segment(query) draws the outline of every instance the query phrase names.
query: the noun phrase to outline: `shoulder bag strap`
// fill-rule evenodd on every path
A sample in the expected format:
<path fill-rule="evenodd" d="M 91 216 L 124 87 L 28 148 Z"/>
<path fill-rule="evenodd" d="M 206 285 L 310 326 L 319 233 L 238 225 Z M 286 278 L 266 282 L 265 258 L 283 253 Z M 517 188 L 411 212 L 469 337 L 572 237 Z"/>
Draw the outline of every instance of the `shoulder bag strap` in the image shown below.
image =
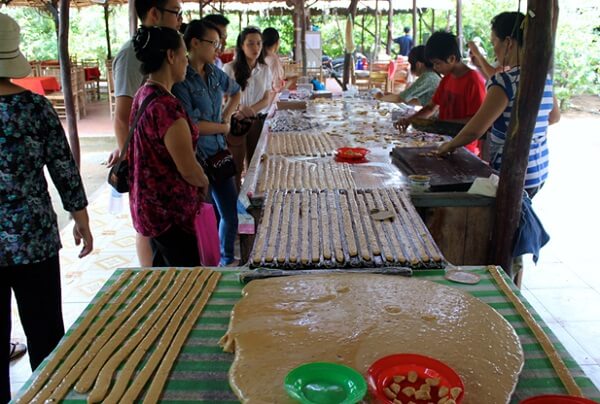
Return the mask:
<path fill-rule="evenodd" d="M 121 152 L 119 162 L 124 159 L 128 149 L 131 139 L 133 135 L 139 119 L 141 115 L 148 105 L 152 101 L 159 96 L 164 94 L 162 90 L 158 89 L 158 90 L 152 93 L 145 98 L 138 109 L 132 124 L 129 128 L 129 132 L 128 137 Z"/>

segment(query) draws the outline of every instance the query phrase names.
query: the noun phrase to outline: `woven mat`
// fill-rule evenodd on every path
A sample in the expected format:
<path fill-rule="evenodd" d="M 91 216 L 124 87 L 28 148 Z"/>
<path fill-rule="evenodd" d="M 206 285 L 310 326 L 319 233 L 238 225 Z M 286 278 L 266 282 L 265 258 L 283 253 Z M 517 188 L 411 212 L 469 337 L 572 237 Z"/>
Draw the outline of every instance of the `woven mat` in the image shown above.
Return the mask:
<path fill-rule="evenodd" d="M 238 403 L 229 386 L 227 373 L 233 358 L 232 354 L 223 353 L 217 342 L 228 328 L 230 311 L 241 295 L 242 286 L 238 281 L 238 272 L 225 272 L 211 298 L 184 346 L 171 374 L 163 396 L 163 403 L 179 403 L 187 401 L 218 403 Z M 517 403 L 527 397 L 543 394 L 566 394 L 566 390 L 544 351 L 523 319 L 486 269 L 472 269 L 482 278 L 478 285 L 463 285 L 450 282 L 443 278 L 444 272 L 439 270 L 415 271 L 414 276 L 463 290 L 480 299 L 495 309 L 512 324 L 520 338 L 525 354 L 525 365 L 511 403 Z M 600 393 L 568 353 L 517 290 L 513 289 L 517 295 L 521 298 L 548 335 L 586 397 L 600 401 Z M 97 299 L 118 277 L 121 271 L 117 270 L 68 332 L 69 334 Z M 85 403 L 85 397 L 71 391 L 64 403 Z M 24 385 L 19 395 L 27 388 L 32 379 Z M 33 378 L 38 374 L 41 368 L 34 373 Z"/>

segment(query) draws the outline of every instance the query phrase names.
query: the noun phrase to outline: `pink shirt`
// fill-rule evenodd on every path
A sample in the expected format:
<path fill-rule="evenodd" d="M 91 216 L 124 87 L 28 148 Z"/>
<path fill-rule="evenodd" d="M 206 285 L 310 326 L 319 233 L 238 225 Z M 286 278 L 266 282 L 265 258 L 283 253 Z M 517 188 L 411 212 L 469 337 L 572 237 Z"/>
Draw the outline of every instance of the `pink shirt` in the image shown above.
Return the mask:
<path fill-rule="evenodd" d="M 164 143 L 164 136 L 176 120 L 185 118 L 191 130 L 193 147 L 195 148 L 198 138 L 198 134 L 181 104 L 174 96 L 165 92 L 150 102 L 140 117 L 128 149 L 128 155 L 130 179 L 130 207 L 134 228 L 141 234 L 148 237 L 156 237 L 168 230 L 174 224 L 191 233 L 194 232 L 193 221 L 201 201 L 198 188 L 190 184 L 183 179 Z M 144 99 L 153 92 L 162 90 L 151 84 L 146 84 L 138 90 L 133 101 L 130 122 L 131 126 L 136 113 Z"/>

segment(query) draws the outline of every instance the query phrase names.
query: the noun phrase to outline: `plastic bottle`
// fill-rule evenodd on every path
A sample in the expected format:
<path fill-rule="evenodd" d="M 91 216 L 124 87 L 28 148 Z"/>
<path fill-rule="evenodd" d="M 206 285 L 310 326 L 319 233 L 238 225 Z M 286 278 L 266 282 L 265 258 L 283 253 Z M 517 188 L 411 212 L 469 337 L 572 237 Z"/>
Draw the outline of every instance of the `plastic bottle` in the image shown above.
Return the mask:
<path fill-rule="evenodd" d="M 363 70 L 363 62 L 362 58 L 358 58 L 356 65 L 356 70 Z"/>
<path fill-rule="evenodd" d="M 121 194 L 113 188 L 111 186 L 111 194 L 110 196 L 108 209 L 109 213 L 114 214 L 112 215 L 117 215 L 121 213 L 123 208 L 123 201 L 122 194 Z"/>

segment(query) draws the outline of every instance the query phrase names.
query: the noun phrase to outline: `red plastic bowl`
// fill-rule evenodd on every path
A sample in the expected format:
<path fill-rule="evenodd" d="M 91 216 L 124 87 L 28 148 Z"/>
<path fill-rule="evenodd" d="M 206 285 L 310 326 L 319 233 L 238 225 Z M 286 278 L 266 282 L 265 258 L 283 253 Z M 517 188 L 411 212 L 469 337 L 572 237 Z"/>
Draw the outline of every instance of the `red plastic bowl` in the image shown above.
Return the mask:
<path fill-rule="evenodd" d="M 345 162 L 355 163 L 366 162 L 366 156 L 370 151 L 369 149 L 358 147 L 343 147 L 336 150 L 336 161 Z"/>
<path fill-rule="evenodd" d="M 463 391 L 456 399 L 456 403 L 460 404 L 464 396 L 464 389 L 464 385 L 460 377 L 452 368 L 440 361 L 423 355 L 413 354 L 394 354 L 380 359 L 373 363 L 369 369 L 367 378 L 368 386 L 372 396 L 376 398 L 378 403 L 393 404 L 383 393 L 383 389 L 389 385 L 393 376 L 400 375 L 407 375 L 409 371 L 416 371 L 420 380 L 427 378 L 440 378 L 440 386 L 445 386 L 449 388 L 460 387 Z"/>
<path fill-rule="evenodd" d="M 522 401 L 518 404 L 597 404 L 596 402 L 588 399 L 578 397 L 559 395 L 542 395 L 529 398 Z"/>

